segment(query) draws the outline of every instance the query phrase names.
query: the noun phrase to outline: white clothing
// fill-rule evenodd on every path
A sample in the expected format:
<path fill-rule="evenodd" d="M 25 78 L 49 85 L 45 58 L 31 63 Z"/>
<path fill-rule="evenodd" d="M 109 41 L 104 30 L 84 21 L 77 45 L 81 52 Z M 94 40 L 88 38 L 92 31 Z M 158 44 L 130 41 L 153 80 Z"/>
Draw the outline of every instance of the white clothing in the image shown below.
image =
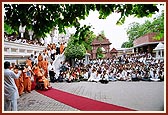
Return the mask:
<path fill-rule="evenodd" d="M 17 111 L 17 100 L 19 97 L 18 89 L 17 88 L 15 83 L 14 78 L 16 79 L 19 78 L 19 77 L 21 73 L 21 71 L 18 72 L 18 74 L 15 74 L 12 70 L 8 69 L 4 69 L 4 110 L 7 111 Z"/>
<path fill-rule="evenodd" d="M 83 78 L 86 79 L 88 79 L 88 72 L 87 72 L 83 74 Z"/>
<path fill-rule="evenodd" d="M 57 50 L 53 49 L 51 50 L 51 54 L 53 54 L 57 52 L 55 51 Z"/>
<path fill-rule="evenodd" d="M 101 75 L 101 79 L 104 80 L 110 81 L 109 80 L 108 75 L 107 74 L 103 75 L 105 76 Z"/>
<path fill-rule="evenodd" d="M 14 100 L 5 100 L 4 106 L 4 110 L 7 111 L 17 111 L 17 100 L 16 99 Z"/>
<path fill-rule="evenodd" d="M 101 74 L 99 74 L 94 77 L 97 77 L 93 80 L 96 81 L 98 82 L 101 78 Z"/>
<path fill-rule="evenodd" d="M 19 77 L 21 73 L 21 71 L 18 72 L 18 74 L 15 74 L 12 70 L 8 69 L 4 69 L 4 89 L 5 87 L 4 92 L 4 98 L 7 100 L 18 99 L 19 98 L 18 91 L 18 90 L 15 84 L 14 78 L 17 78 L 15 79 L 19 78 Z"/>
<path fill-rule="evenodd" d="M 89 81 L 94 81 L 96 77 L 96 72 L 92 72 L 88 80 Z"/>
<path fill-rule="evenodd" d="M 51 65 L 50 63 L 48 66 L 48 70 L 50 71 L 54 71 L 55 73 L 55 68 L 54 64 Z"/>

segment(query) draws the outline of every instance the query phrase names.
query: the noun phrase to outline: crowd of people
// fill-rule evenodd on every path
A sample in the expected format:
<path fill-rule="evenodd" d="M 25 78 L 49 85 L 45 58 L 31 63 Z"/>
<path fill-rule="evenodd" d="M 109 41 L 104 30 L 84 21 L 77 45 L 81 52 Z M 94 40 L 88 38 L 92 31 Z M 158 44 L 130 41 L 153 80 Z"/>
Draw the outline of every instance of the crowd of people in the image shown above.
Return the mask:
<path fill-rule="evenodd" d="M 10 35 L 9 35 L 5 33 L 4 34 L 4 41 L 7 41 L 21 44 L 26 44 L 38 46 L 43 46 L 45 45 L 36 39 L 34 40 L 29 40 L 31 39 L 16 37 L 18 36 L 14 33 Z"/>
<path fill-rule="evenodd" d="M 55 44 L 48 44 L 47 48 L 42 51 L 44 52 L 41 52 L 37 53 L 36 51 L 32 54 L 26 59 L 24 64 L 16 65 L 15 63 L 11 63 L 7 61 L 4 62 L 4 98 L 4 110 L 7 111 L 16 111 L 17 109 L 17 101 L 18 97 L 23 95 L 25 93 L 30 93 L 31 91 L 32 90 L 36 88 L 37 84 L 38 83 L 42 83 L 42 86 L 44 90 L 48 90 L 51 86 L 50 85 L 49 79 L 48 78 L 50 74 L 51 76 L 53 71 L 54 73 L 54 65 L 52 65 L 54 60 L 56 56 L 62 54 L 65 48 L 65 47 L 63 43 L 59 45 L 59 46 Z"/>
<path fill-rule="evenodd" d="M 19 65 L 11 64 L 11 66 L 9 62 L 4 62 L 4 75 L 5 93 L 4 91 L 5 97 L 5 107 L 4 105 L 5 110 L 17 110 L 16 106 L 16 102 L 12 102 L 17 100 L 19 94 L 20 96 L 24 93 L 30 93 L 37 85 L 37 83 L 43 83 L 43 90 L 47 90 L 51 87 L 50 83 L 59 82 L 66 82 L 68 83 L 84 81 L 100 83 L 107 84 L 111 81 L 164 81 L 164 60 L 155 60 L 153 56 L 149 53 L 136 54 L 132 55 L 124 55 L 116 57 L 109 59 L 100 59 L 90 60 L 86 66 L 83 60 L 77 60 L 75 66 L 71 66 L 67 61 L 61 61 L 59 65 L 59 70 L 54 70 L 56 69 L 54 63 L 56 56 L 57 56 L 63 53 L 66 46 L 64 42 L 60 44 L 48 44 L 47 48 L 42 51 L 44 52 L 39 53 L 35 52 L 29 57 L 25 60 L 25 65 Z M 55 72 L 59 71 L 59 75 Z M 11 96 L 10 92 L 14 93 Z"/>
<path fill-rule="evenodd" d="M 156 60 L 152 57 L 150 53 L 147 54 L 143 53 L 144 54 L 127 55 L 125 55 L 111 59 L 101 59 L 91 60 L 89 64 L 85 65 L 81 60 L 77 62 L 75 67 L 70 67 L 68 63 L 66 62 L 61 62 L 60 70 L 60 74 L 56 79 L 55 81 L 61 82 L 65 81 L 69 83 L 75 81 L 87 81 L 96 82 L 107 83 L 110 81 L 164 81 L 164 61 L 162 60 Z"/>

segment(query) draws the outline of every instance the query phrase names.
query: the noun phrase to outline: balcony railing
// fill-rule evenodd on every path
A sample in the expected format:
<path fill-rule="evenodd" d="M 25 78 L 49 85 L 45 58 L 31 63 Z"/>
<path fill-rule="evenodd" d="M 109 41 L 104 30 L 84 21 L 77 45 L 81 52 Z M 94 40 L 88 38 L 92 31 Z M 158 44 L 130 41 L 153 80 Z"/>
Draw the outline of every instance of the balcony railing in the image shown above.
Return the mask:
<path fill-rule="evenodd" d="M 4 41 L 4 58 L 12 58 L 19 57 L 17 58 L 27 57 L 31 55 L 32 53 L 33 55 L 35 50 L 37 53 L 44 51 L 43 50 L 47 47 L 43 46 L 37 46 L 29 44 L 18 43 L 12 42 Z"/>

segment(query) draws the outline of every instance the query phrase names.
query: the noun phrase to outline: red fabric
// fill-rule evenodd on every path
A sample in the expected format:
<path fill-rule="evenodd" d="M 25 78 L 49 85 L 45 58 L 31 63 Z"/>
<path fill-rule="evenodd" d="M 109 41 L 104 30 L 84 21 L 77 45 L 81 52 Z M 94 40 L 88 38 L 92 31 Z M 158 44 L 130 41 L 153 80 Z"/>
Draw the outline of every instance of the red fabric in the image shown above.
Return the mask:
<path fill-rule="evenodd" d="M 34 90 L 36 85 L 37 84 L 33 81 L 32 80 L 31 89 L 32 90 Z"/>
<path fill-rule="evenodd" d="M 111 104 L 102 102 L 95 100 L 80 96 L 69 93 L 62 91 L 52 88 L 50 90 L 44 91 L 38 90 L 38 92 L 44 95 L 56 100 L 72 107 L 82 111 L 136 111 L 128 108 L 127 108 Z"/>

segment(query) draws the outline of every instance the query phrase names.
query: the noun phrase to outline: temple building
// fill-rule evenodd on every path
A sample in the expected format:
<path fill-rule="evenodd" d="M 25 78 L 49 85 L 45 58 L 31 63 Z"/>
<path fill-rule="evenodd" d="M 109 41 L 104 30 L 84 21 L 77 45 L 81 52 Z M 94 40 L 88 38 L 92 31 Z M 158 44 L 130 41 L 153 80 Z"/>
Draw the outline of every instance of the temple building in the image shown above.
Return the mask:
<path fill-rule="evenodd" d="M 145 34 L 145 35 L 138 38 L 134 40 L 133 44 L 134 44 L 133 48 L 133 52 L 139 53 L 146 52 L 153 54 L 154 54 L 154 51 L 153 51 L 156 46 L 161 42 L 164 43 L 164 37 L 159 40 L 158 40 L 153 37 L 157 34 L 155 33 L 147 33 L 149 34 Z"/>

